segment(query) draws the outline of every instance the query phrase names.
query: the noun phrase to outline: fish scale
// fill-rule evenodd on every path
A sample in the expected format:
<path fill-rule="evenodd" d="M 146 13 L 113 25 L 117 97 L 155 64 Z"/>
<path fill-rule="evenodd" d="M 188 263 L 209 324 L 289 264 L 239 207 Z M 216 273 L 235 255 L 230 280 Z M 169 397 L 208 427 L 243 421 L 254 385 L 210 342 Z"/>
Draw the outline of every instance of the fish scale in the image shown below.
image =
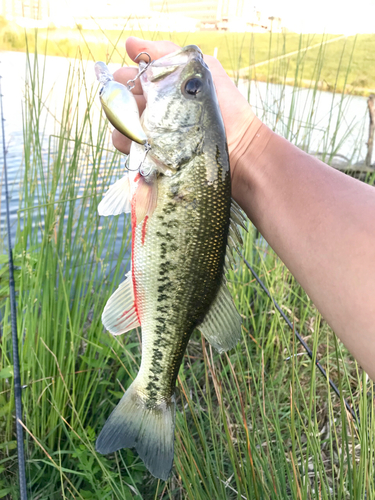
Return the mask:
<path fill-rule="evenodd" d="M 129 160 L 129 174 L 115 183 L 106 194 L 99 206 L 100 215 L 116 215 L 122 212 L 131 213 L 132 229 L 132 268 L 126 279 L 109 299 L 102 314 L 103 325 L 115 336 L 140 326 L 142 330 L 142 358 L 138 374 L 106 422 L 97 440 L 96 449 L 101 453 L 110 453 L 124 447 L 134 447 L 152 474 L 166 480 L 173 465 L 175 414 L 175 384 L 187 345 L 196 327 L 220 353 L 235 346 L 241 336 L 241 320 L 226 285 L 225 271 L 234 262 L 231 252 L 241 237 L 236 224 L 244 225 L 244 218 L 239 208 L 231 199 L 229 159 L 224 127 L 211 75 L 197 46 L 189 46 L 155 61 L 146 69 L 143 64 L 141 82 L 147 105 L 140 122 L 150 148 L 145 156 L 138 123 L 136 129 L 137 142 L 132 143 Z M 127 121 L 120 129 L 127 131 L 130 126 Z M 137 170 L 149 172 L 142 177 Z M 110 97 L 110 91 L 101 94 Z M 124 96 L 129 101 L 129 91 Z M 119 115 L 112 111 L 110 117 Z"/>

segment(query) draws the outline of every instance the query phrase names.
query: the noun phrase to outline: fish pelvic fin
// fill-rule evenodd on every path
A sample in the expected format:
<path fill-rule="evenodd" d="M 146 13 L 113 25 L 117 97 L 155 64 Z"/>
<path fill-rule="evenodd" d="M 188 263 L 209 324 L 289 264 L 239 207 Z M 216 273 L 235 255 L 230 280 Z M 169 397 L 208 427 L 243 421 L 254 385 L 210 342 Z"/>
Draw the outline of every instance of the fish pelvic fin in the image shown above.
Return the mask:
<path fill-rule="evenodd" d="M 137 390 L 137 378 L 126 392 L 106 422 L 96 442 L 96 450 L 102 454 L 112 453 L 122 448 L 135 448 L 145 465 L 152 475 L 166 481 L 172 469 L 174 453 L 174 435 L 176 406 L 174 395 L 170 400 L 156 403 L 148 401 L 142 393 Z"/>

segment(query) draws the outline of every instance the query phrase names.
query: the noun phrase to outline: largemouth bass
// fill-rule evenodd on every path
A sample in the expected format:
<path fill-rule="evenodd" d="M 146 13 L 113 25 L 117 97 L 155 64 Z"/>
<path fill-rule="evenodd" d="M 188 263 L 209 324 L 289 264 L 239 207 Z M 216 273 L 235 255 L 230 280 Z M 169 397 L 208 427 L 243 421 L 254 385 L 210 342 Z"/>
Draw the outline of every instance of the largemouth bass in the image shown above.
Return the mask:
<path fill-rule="evenodd" d="M 191 334 L 197 328 L 213 346 L 222 352 L 232 348 L 241 337 L 241 320 L 226 285 L 225 273 L 233 261 L 232 251 L 241 241 L 237 224 L 244 226 L 244 217 L 239 207 L 232 201 L 229 163 L 225 132 L 211 74 L 198 47 L 188 46 L 151 63 L 140 78 L 147 104 L 140 121 L 150 148 L 145 160 L 141 141 L 132 143 L 129 162 L 130 173 L 111 187 L 98 208 L 101 215 L 113 215 L 123 212 L 131 213 L 132 231 L 132 248 L 131 269 L 126 279 L 108 301 L 103 313 L 103 324 L 114 336 L 140 326 L 142 330 L 142 358 L 139 373 L 103 427 L 96 444 L 97 451 L 106 454 L 122 448 L 134 447 L 151 473 L 156 477 L 166 480 L 172 468 L 174 451 L 174 435 L 176 404 L 174 395 L 177 375 Z"/>

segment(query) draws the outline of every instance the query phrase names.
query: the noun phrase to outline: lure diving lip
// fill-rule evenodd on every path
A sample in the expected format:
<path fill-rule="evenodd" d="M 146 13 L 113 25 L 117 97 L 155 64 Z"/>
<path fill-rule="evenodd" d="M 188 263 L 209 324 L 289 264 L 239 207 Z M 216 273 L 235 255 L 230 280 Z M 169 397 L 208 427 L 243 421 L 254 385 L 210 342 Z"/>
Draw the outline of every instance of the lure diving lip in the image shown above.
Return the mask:
<path fill-rule="evenodd" d="M 111 124 L 121 133 L 133 141 L 143 145 L 147 143 L 147 137 L 141 125 L 137 103 L 135 98 L 130 89 L 124 85 L 114 81 L 113 76 L 104 62 L 97 62 L 95 65 L 95 71 L 97 78 L 103 85 L 99 94 L 100 100 L 104 111 Z"/>

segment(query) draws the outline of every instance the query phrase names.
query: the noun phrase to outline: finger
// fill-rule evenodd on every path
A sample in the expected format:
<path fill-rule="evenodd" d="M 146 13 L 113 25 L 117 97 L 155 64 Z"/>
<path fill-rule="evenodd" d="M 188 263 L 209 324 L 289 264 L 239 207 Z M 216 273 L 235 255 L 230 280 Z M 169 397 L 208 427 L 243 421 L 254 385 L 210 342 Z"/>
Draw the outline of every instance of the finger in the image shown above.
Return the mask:
<path fill-rule="evenodd" d="M 210 70 L 213 74 L 222 72 L 223 74 L 226 73 L 221 64 L 217 59 L 212 56 L 204 54 L 203 56 L 205 62 L 208 66 Z"/>
<path fill-rule="evenodd" d="M 150 56 L 152 60 L 158 59 L 163 56 L 179 49 L 180 47 L 172 42 L 168 41 L 156 41 L 156 42 L 145 40 L 135 37 L 129 37 L 126 41 L 126 50 L 131 59 L 134 60 L 137 55 L 141 52 L 147 52 Z M 143 55 L 138 58 L 148 62 L 148 59 L 146 55 Z"/>
<path fill-rule="evenodd" d="M 144 96 L 142 95 L 136 95 L 134 96 L 135 98 L 138 106 L 140 117 L 143 112 L 146 106 L 146 101 Z"/>
<path fill-rule="evenodd" d="M 127 154 L 129 154 L 130 148 L 132 141 L 122 134 L 116 129 L 114 129 L 112 135 L 112 142 L 115 148 L 121 152 Z"/>
<path fill-rule="evenodd" d="M 127 81 L 131 79 L 134 79 L 135 77 L 138 73 L 138 68 L 136 67 L 121 67 L 120 69 L 116 70 L 113 74 L 114 80 L 125 85 L 126 85 Z"/>
<path fill-rule="evenodd" d="M 138 68 L 134 67 L 122 67 L 113 74 L 114 80 L 123 84 L 126 85 L 128 81 L 134 79 L 139 72 Z M 133 94 L 142 96 L 143 92 L 139 78 L 134 82 L 136 86 L 132 90 Z"/>

